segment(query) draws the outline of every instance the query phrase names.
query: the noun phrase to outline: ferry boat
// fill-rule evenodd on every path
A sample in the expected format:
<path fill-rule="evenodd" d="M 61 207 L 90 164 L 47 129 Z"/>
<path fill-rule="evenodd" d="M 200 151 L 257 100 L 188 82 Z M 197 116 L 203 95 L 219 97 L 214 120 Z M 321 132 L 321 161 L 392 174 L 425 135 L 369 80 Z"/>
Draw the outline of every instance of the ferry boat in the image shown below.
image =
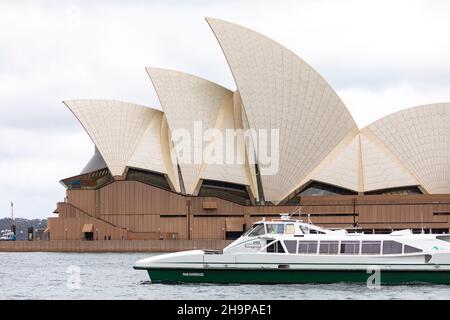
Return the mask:
<path fill-rule="evenodd" d="M 357 282 L 366 282 L 371 275 L 378 271 L 380 284 L 428 283 L 441 284 L 450 284 L 450 234 L 415 234 L 410 230 L 401 230 L 386 234 L 349 233 L 345 230 L 330 230 L 283 215 L 279 219 L 264 220 L 257 222 L 239 238 L 220 251 L 212 250 L 194 250 L 165 254 L 139 260 L 134 264 L 134 269 L 147 271 L 152 282 L 254 283 L 259 284 Z"/>
<path fill-rule="evenodd" d="M 6 230 L 1 230 L 0 233 L 0 241 L 14 241 L 16 240 L 16 236 L 15 235 L 12 231 Z"/>

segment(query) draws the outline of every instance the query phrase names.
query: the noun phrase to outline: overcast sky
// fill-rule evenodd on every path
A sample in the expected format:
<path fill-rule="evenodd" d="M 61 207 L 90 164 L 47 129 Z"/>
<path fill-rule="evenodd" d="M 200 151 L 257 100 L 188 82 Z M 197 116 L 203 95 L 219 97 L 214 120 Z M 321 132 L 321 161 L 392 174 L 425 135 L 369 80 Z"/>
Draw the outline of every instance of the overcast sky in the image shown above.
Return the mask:
<path fill-rule="evenodd" d="M 208 16 L 232 21 L 267 35 L 295 52 L 324 76 L 341 97 L 360 127 L 395 111 L 422 104 L 450 101 L 450 1 L 335 1 L 231 1 L 35 1 L 2 1 L 0 8 L 0 217 L 10 216 L 10 200 L 14 201 L 16 217 L 50 217 L 57 202 L 64 199 L 65 189 L 57 182 L 63 178 L 78 174 L 93 153 L 94 146 L 78 122 L 61 102 L 66 99 L 87 98 L 116 99 L 161 108 L 144 68 L 150 66 L 170 68 L 195 74 L 235 90 L 235 85 L 221 50 L 204 18 Z"/>

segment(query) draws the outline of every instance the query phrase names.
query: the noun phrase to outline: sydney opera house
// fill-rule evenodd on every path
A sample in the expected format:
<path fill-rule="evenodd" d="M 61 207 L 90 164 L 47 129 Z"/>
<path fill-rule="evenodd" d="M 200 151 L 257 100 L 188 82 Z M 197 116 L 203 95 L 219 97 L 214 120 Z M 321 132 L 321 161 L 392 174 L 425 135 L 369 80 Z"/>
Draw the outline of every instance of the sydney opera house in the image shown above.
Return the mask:
<path fill-rule="evenodd" d="M 49 219 L 50 239 L 232 239 L 239 235 L 255 221 L 294 211 L 299 205 L 302 218 L 327 227 L 357 229 L 369 232 L 385 232 L 393 229 L 412 228 L 417 232 L 448 232 L 450 213 L 450 103 L 439 103 L 409 108 L 382 118 L 363 128 L 358 127 L 343 102 L 329 85 L 313 68 L 291 51 L 265 36 L 241 26 L 221 20 L 206 18 L 226 58 L 237 88 L 233 91 L 207 80 L 182 72 L 152 67 L 146 68 L 161 105 L 162 111 L 146 106 L 112 100 L 72 100 L 63 101 L 83 127 L 95 146 L 95 152 L 80 174 L 60 180 L 67 190 L 64 201 L 57 203 L 56 216 Z"/>

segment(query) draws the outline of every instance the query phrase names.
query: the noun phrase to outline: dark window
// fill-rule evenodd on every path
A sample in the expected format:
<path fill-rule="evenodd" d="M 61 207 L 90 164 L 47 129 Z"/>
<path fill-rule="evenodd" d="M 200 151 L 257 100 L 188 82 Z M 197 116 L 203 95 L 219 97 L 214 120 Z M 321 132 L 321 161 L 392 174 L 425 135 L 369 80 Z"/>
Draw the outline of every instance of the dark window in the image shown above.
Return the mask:
<path fill-rule="evenodd" d="M 391 229 L 377 229 L 373 230 L 373 233 L 376 234 L 388 234 L 392 233 L 393 230 Z"/>
<path fill-rule="evenodd" d="M 279 241 L 275 244 L 277 244 L 277 252 L 280 253 L 285 253 L 285 251 L 280 241 Z"/>
<path fill-rule="evenodd" d="M 361 254 L 369 254 L 367 255 L 374 254 L 380 254 L 381 252 L 381 242 L 379 241 L 363 241 L 362 243 L 361 250 Z"/>
<path fill-rule="evenodd" d="M 276 252 L 276 242 L 273 243 L 268 246 L 267 245 L 266 252 L 268 253 L 272 253 Z M 267 244 L 271 242 L 268 239 Z"/>
<path fill-rule="evenodd" d="M 265 234 L 265 232 L 264 225 L 262 224 L 258 224 L 258 226 L 257 224 L 251 232 L 250 232 L 249 236 L 259 236 Z"/>
<path fill-rule="evenodd" d="M 126 180 L 133 181 L 137 181 L 154 186 L 165 189 L 166 190 L 171 190 L 166 177 L 162 174 L 154 172 L 142 170 L 134 169 L 134 168 L 128 170 L 128 174 L 127 175 Z"/>
<path fill-rule="evenodd" d="M 90 241 L 94 240 L 94 237 L 93 232 L 85 232 L 84 235 L 84 239 Z"/>
<path fill-rule="evenodd" d="M 296 253 L 297 245 L 297 241 L 295 240 L 285 240 L 284 243 L 288 252 L 289 253 L 294 254 Z"/>
<path fill-rule="evenodd" d="M 337 241 L 320 241 L 319 253 L 322 254 L 338 254 L 338 249 L 339 242 Z"/>
<path fill-rule="evenodd" d="M 422 252 L 422 250 L 408 245 L 404 245 L 404 253 L 411 253 Z"/>
<path fill-rule="evenodd" d="M 343 254 L 354 255 L 359 254 L 360 244 L 360 242 L 358 241 L 342 241 L 341 244 L 341 248 L 340 253 Z"/>
<path fill-rule="evenodd" d="M 299 241 L 298 249 L 298 253 L 301 254 L 316 254 L 317 252 L 317 241 Z"/>
<path fill-rule="evenodd" d="M 418 194 L 422 194 L 421 190 L 416 186 L 411 186 L 407 187 L 402 187 L 396 188 L 384 189 L 367 192 L 364 194 L 371 195 L 399 195 Z"/>
<path fill-rule="evenodd" d="M 419 229 L 415 228 L 417 229 L 412 229 L 413 234 L 427 234 L 431 233 L 431 229 L 425 228 L 424 230 L 423 228 Z"/>
<path fill-rule="evenodd" d="M 205 179 L 202 183 L 201 187 L 199 191 L 198 196 L 205 197 L 215 197 L 243 205 L 251 205 L 250 197 L 246 188 L 244 185 L 237 184 L 220 181 L 210 180 Z"/>
<path fill-rule="evenodd" d="M 107 169 L 102 169 L 97 171 L 96 171 L 79 175 L 74 177 L 67 178 L 61 181 L 62 184 L 66 186 L 66 188 L 71 189 L 96 189 L 114 180 L 111 175 Z"/>
<path fill-rule="evenodd" d="M 450 242 L 450 235 L 443 235 L 439 236 L 436 236 L 436 238 L 443 241 Z"/>
<path fill-rule="evenodd" d="M 286 204 L 291 205 L 298 205 L 300 202 L 300 196 L 312 196 L 335 195 L 356 195 L 357 193 L 353 191 L 324 183 L 315 181 L 313 181 L 303 189 L 290 199 L 288 200 Z"/>
<path fill-rule="evenodd" d="M 396 241 L 383 241 L 383 254 L 401 254 L 402 252 L 402 244 Z"/>
<path fill-rule="evenodd" d="M 447 228 L 434 228 L 433 230 L 432 228 L 432 233 L 435 234 L 442 234 L 447 233 L 445 234 L 449 233 L 449 229 Z"/>
<path fill-rule="evenodd" d="M 280 241 L 277 241 L 268 246 L 266 251 L 269 253 L 285 253 L 284 249 Z"/>

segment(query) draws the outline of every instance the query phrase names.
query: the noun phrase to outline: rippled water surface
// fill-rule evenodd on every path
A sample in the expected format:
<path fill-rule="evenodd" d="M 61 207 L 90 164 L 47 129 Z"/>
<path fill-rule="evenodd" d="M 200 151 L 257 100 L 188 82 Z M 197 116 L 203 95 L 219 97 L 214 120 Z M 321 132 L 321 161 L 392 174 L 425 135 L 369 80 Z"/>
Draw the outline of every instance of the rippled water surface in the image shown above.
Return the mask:
<path fill-rule="evenodd" d="M 2 299 L 294 299 L 450 299 L 450 286 L 431 285 L 401 286 L 383 286 L 379 289 L 368 289 L 365 284 L 299 285 L 223 285 L 201 284 L 154 284 L 150 283 L 146 272 L 131 269 L 136 260 L 155 254 L 130 253 L 0 253 L 0 281 Z M 76 273 L 79 269 L 80 286 L 72 285 L 77 279 Z"/>

